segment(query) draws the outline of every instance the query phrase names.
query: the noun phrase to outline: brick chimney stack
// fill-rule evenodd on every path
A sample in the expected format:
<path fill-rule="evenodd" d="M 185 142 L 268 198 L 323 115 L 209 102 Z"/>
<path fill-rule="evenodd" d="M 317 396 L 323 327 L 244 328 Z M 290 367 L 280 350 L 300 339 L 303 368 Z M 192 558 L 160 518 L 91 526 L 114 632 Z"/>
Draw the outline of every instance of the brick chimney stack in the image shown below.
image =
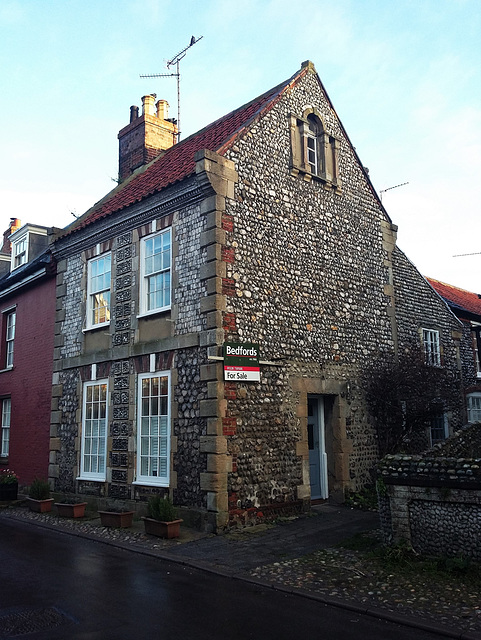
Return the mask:
<path fill-rule="evenodd" d="M 176 143 L 178 130 L 175 120 L 168 118 L 168 101 L 160 100 L 155 104 L 156 95 L 152 94 L 142 97 L 142 113 L 139 117 L 139 108 L 135 106 L 130 107 L 130 123 L 118 133 L 119 145 L 119 180 L 123 181 L 139 167 L 151 161 Z"/>
<path fill-rule="evenodd" d="M 10 221 L 9 226 L 3 234 L 3 243 L 0 252 L 2 254 L 11 254 L 11 243 L 9 239 L 10 235 L 12 234 L 21 227 L 21 223 L 20 219 L 15 218 L 11 218 Z"/>

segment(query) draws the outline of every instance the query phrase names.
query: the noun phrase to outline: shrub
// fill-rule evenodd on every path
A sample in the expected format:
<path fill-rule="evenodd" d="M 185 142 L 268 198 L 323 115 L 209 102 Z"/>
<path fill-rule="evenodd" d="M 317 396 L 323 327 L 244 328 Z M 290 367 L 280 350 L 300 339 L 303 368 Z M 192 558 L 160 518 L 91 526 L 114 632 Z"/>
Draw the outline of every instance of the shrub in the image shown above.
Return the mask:
<path fill-rule="evenodd" d="M 50 487 L 48 481 L 37 478 L 35 478 L 30 486 L 29 491 L 29 497 L 36 500 L 45 500 L 50 498 Z"/>
<path fill-rule="evenodd" d="M 163 498 L 159 495 L 155 495 L 150 497 L 148 501 L 148 513 L 149 517 L 159 521 L 168 522 L 175 520 L 177 515 L 176 510 L 169 497 Z"/>

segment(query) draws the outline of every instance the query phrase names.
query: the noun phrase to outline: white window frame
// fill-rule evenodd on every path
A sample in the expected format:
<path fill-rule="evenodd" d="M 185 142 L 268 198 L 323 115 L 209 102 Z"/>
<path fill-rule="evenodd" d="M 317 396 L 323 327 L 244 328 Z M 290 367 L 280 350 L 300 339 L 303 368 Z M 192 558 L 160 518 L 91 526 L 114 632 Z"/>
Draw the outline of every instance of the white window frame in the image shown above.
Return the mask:
<path fill-rule="evenodd" d="M 20 237 L 12 243 L 12 270 L 17 268 L 27 263 L 28 261 L 28 233 L 26 233 Z"/>
<path fill-rule="evenodd" d="M 427 365 L 432 366 L 441 367 L 440 335 L 438 330 L 423 328 L 422 331 L 422 340 L 425 357 L 425 361 Z"/>
<path fill-rule="evenodd" d="M 472 331 L 473 347 L 475 363 L 476 374 L 477 378 L 481 378 L 481 356 L 480 345 L 481 339 L 480 335 L 481 333 L 481 329 L 480 325 L 476 323 L 471 324 Z"/>
<path fill-rule="evenodd" d="M 466 396 L 467 404 L 467 409 L 468 423 L 481 422 L 481 393 L 471 393 Z"/>
<path fill-rule="evenodd" d="M 9 453 L 10 434 L 11 416 L 11 398 L 3 398 L 1 401 L 2 406 L 1 411 L 1 457 L 8 457 Z"/>
<path fill-rule="evenodd" d="M 5 313 L 5 368 L 9 369 L 13 368 L 14 356 L 15 326 L 16 327 L 16 310 L 12 310 Z"/>
<path fill-rule="evenodd" d="M 135 484 L 169 487 L 170 478 L 171 430 L 171 380 L 170 371 L 161 371 L 141 374 L 138 377 L 137 434 L 137 474 Z M 152 386 L 149 384 L 149 395 L 143 395 L 144 381 L 159 379 L 159 391 L 157 395 L 152 395 Z M 161 394 L 160 378 L 166 378 L 167 394 Z M 162 406 L 166 412 L 161 414 Z M 163 423 L 163 434 L 161 427 Z"/>
<path fill-rule="evenodd" d="M 30 253 L 32 248 L 31 241 L 32 237 L 37 239 L 44 238 L 41 244 L 45 247 L 47 246 L 47 239 L 48 231 L 47 227 L 42 227 L 35 225 L 27 224 L 13 232 L 9 237 L 11 244 L 11 264 L 10 268 L 12 272 L 30 261 Z"/>
<path fill-rule="evenodd" d="M 80 467 L 80 475 L 79 479 L 103 481 L 106 479 L 107 457 L 108 415 L 109 398 L 108 379 L 102 379 L 84 383 L 83 391 L 82 414 L 81 450 Z M 88 390 L 99 386 L 99 399 L 97 402 L 94 397 L 90 399 Z M 102 402 L 100 395 L 102 387 L 105 387 L 105 403 Z M 90 462 L 95 463 L 86 465 L 87 455 Z M 88 409 L 88 405 L 91 405 L 91 415 Z M 94 424 L 96 420 L 99 424 Z M 93 415 L 97 415 L 96 419 Z"/>
<path fill-rule="evenodd" d="M 91 259 L 87 264 L 87 312 L 86 325 L 87 329 L 91 329 L 108 325 L 110 324 L 111 284 L 111 253 L 106 253 Z M 91 274 L 94 266 L 109 259 L 109 279 L 108 286 L 94 286 L 94 280 L 100 276 Z M 107 309 L 106 315 L 108 319 L 101 322 L 95 322 L 94 316 L 95 310 L 95 297 L 108 292 L 108 303 L 106 307 L 101 307 Z M 105 269 L 102 275 L 107 275 Z"/>
<path fill-rule="evenodd" d="M 318 154 L 318 141 L 317 137 L 311 134 L 306 134 L 306 140 L 307 160 L 310 171 L 313 175 L 319 175 Z"/>
<path fill-rule="evenodd" d="M 432 418 L 429 430 L 430 444 L 432 446 L 437 443 L 444 441 L 448 437 L 449 433 L 448 420 L 446 412 L 441 412 Z M 443 431 L 443 437 L 433 439 L 433 431 L 439 431 L 442 429 Z M 434 421 L 442 421 L 442 425 L 441 425 Z"/>
<path fill-rule="evenodd" d="M 141 240 L 141 246 L 140 257 L 141 261 L 140 274 L 140 316 L 150 315 L 171 309 L 172 293 L 172 228 L 170 227 L 159 232 L 147 236 Z M 149 298 L 149 291 L 150 283 L 155 276 L 161 276 L 161 280 L 168 279 L 168 298 L 165 304 L 158 306 L 151 304 Z M 166 259 L 160 258 L 162 264 L 155 268 L 156 265 L 152 264 L 155 255 L 163 256 L 163 251 L 156 252 L 155 254 L 151 254 L 152 245 L 158 238 L 163 245 L 164 238 L 168 238 L 169 243 L 168 255 Z"/>

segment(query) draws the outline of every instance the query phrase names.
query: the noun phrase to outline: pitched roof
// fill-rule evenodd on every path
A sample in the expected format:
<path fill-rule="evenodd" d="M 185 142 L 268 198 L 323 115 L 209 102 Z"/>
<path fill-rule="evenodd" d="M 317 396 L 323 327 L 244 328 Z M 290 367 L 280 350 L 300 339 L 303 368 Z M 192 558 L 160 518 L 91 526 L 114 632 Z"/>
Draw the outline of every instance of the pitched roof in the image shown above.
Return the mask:
<path fill-rule="evenodd" d="M 433 279 L 427 278 L 428 281 L 441 297 L 444 299 L 457 315 L 461 315 L 457 312 L 465 312 L 481 316 L 481 298 L 479 294 L 473 293 Z"/>
<path fill-rule="evenodd" d="M 194 156 L 197 151 L 207 149 L 222 154 L 230 147 L 245 128 L 271 108 L 287 88 L 297 82 L 307 72 L 309 65 L 304 63 L 301 69 L 289 79 L 248 103 L 217 120 L 198 132 L 173 146 L 146 166 L 140 169 L 111 192 L 65 230 L 66 233 L 71 233 L 113 213 L 140 201 L 185 178 L 195 172 L 195 163 Z"/>

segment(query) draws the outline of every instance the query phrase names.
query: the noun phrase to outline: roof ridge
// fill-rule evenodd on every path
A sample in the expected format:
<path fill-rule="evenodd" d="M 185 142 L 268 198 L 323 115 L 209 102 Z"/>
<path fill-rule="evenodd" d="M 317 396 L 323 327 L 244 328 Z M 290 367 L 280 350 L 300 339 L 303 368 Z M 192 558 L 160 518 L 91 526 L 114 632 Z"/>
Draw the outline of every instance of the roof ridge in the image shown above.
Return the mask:
<path fill-rule="evenodd" d="M 148 163 L 139 168 L 85 212 L 80 218 L 67 227 L 62 235 L 73 233 L 97 221 L 134 204 L 186 178 L 195 172 L 195 152 L 206 148 L 221 155 L 225 153 L 244 130 L 276 103 L 285 90 L 296 82 L 308 72 L 313 70 L 313 63 L 303 63 L 300 70 L 284 81 L 210 123 L 198 131 L 171 147 Z"/>

